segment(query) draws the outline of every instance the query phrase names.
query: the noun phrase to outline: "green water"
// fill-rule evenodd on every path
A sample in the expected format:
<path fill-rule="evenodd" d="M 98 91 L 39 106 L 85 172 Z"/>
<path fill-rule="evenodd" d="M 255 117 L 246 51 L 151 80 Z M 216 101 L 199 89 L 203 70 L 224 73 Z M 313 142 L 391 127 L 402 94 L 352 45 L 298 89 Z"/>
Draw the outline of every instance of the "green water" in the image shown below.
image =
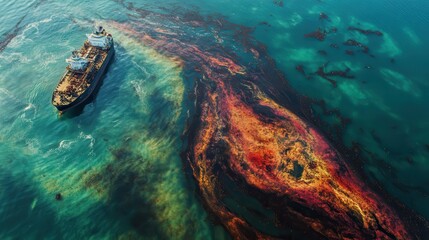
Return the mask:
<path fill-rule="evenodd" d="M 94 22 L 123 21 L 129 18 L 129 11 L 116 1 L 47 1 L 0 1 L 0 41 L 4 41 L 16 26 L 16 34 L 0 54 L 0 239 L 101 239 L 105 238 L 114 239 L 217 239 L 228 238 L 228 234 L 203 208 L 191 177 L 186 174 L 181 157 L 186 142 L 182 136 L 191 105 L 188 96 L 193 90 L 194 80 L 186 77 L 179 63 L 174 61 L 118 31 L 112 31 L 117 45 L 115 59 L 111 64 L 96 98 L 84 108 L 80 115 L 59 117 L 50 101 L 51 94 L 66 65 L 64 61 L 73 49 L 79 48 Z M 182 2 L 165 0 L 160 2 L 140 1 L 134 5 L 157 11 L 160 7 L 196 10 L 204 15 L 221 13 L 232 22 L 256 28 L 252 36 L 266 45 L 268 50 L 297 92 L 315 99 L 323 99 L 329 109 L 338 109 L 343 116 L 351 119 L 351 124 L 343 130 L 345 146 L 358 141 L 369 153 L 362 160 L 363 171 L 371 182 L 378 183 L 392 196 L 426 218 L 429 217 L 427 202 L 429 195 L 428 161 L 429 151 L 425 144 L 429 144 L 428 79 L 427 57 L 429 36 L 427 31 L 429 6 L 424 0 L 406 4 L 385 0 L 376 3 L 345 1 L 340 3 L 333 1 L 285 1 L 282 8 L 269 1 L 215 1 L 211 0 Z M 294 68 L 301 63 L 308 72 L 315 72 L 319 66 L 329 62 L 328 68 L 335 69 L 349 67 L 355 76 L 354 80 L 340 79 L 336 89 L 328 82 L 316 77 L 308 81 Z M 359 23 L 362 28 L 379 29 L 385 34 L 382 38 L 344 31 L 331 35 L 324 43 L 302 37 L 323 24 L 343 29 Z M 339 50 L 328 47 L 333 42 L 340 44 L 349 38 L 355 38 L 369 46 L 375 58 L 362 54 L 346 56 L 343 47 Z M 326 12 L 332 21 L 321 23 L 318 19 L 320 12 Z M 318 55 L 317 50 L 327 50 L 328 56 Z M 56 193 L 61 193 L 63 201 L 55 201 Z M 328 116 L 321 117 L 328 122 L 337 123 Z M 327 125 L 321 130 L 327 133 L 332 129 Z M 261 24 L 264 20 L 271 25 Z"/>

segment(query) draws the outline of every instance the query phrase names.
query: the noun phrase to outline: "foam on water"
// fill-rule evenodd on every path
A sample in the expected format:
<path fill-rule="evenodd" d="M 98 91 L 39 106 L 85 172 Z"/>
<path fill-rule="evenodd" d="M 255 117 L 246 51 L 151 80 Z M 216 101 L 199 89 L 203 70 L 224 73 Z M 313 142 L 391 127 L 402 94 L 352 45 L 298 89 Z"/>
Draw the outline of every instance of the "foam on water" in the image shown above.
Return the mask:
<path fill-rule="evenodd" d="M 70 149 L 71 145 L 76 141 L 68 140 L 61 140 L 61 142 L 59 144 L 57 149 L 60 150 L 66 149 Z"/>
<path fill-rule="evenodd" d="M 4 63 L 8 64 L 15 63 L 13 62 L 20 63 L 30 63 L 30 59 L 22 53 L 18 52 L 9 52 L 0 54 L 0 59 L 1 59 L 3 63 L 0 63 L 0 68 Z"/>

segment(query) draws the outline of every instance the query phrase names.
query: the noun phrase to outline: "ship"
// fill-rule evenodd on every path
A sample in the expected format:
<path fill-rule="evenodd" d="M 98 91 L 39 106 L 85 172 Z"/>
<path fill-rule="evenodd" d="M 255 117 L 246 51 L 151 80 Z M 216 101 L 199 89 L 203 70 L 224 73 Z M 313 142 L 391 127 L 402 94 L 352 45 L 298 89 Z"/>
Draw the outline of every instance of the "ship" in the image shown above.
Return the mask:
<path fill-rule="evenodd" d="M 65 60 L 68 64 L 68 65 L 64 74 L 55 89 L 52 95 L 52 103 L 58 110 L 60 114 L 78 106 L 85 102 L 94 92 L 101 81 L 101 79 L 113 57 L 115 51 L 114 46 L 113 38 L 111 34 L 107 33 L 105 29 L 101 26 L 96 26 L 91 34 L 86 34 L 87 38 L 80 50 L 73 51 L 71 57 Z"/>

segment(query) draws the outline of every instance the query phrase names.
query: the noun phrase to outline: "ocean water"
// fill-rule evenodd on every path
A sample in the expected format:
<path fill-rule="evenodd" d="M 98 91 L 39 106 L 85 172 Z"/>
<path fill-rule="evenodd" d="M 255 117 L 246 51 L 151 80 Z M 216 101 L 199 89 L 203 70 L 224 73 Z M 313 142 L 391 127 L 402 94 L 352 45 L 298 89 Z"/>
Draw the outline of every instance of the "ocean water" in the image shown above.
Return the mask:
<path fill-rule="evenodd" d="M 429 112 L 428 51 L 429 1 L 409 1 L 381 0 L 376 2 L 323 0 L 283 1 L 260 0 L 148 1 L 73 1 L 69 0 L 0 1 L 0 91 L 0 239 L 218 239 L 272 237 L 295 239 L 317 239 L 359 236 L 399 239 L 404 236 L 423 240 L 429 229 Z M 372 214 L 365 226 L 377 222 L 379 229 L 361 229 L 348 235 L 334 224 L 342 224 L 326 217 L 326 201 L 293 200 L 293 195 L 280 184 L 262 185 L 234 165 L 234 157 L 248 154 L 245 147 L 233 148 L 248 139 L 235 140 L 227 137 L 252 118 L 245 105 L 253 106 L 255 100 L 248 95 L 264 100 L 271 109 L 288 109 L 317 131 L 337 151 L 356 178 L 363 195 L 381 202 L 370 213 L 363 211 L 361 221 L 348 210 L 345 224 L 359 224 Z M 95 97 L 77 112 L 60 116 L 50 102 L 52 92 L 63 73 L 71 51 L 80 47 L 95 22 L 102 24 L 115 38 L 116 54 Z M 272 123 L 286 118 L 274 116 L 267 124 L 266 136 L 276 135 L 283 127 Z M 384 222 L 382 217 L 402 219 L 405 230 L 396 229 Z M 319 29 L 328 31 L 323 41 L 304 36 Z M 271 111 L 253 108 L 255 115 L 271 115 Z M 295 163 L 292 172 L 299 179 L 303 170 Z M 381 36 L 373 33 L 365 34 L 348 27 L 381 32 Z M 348 202 L 329 207 L 341 213 Z M 303 189 L 298 181 L 286 184 L 294 189 Z M 344 45 L 349 38 L 359 42 L 359 46 Z M 238 113 L 242 122 L 234 125 L 233 113 Z M 349 189 L 354 185 L 344 180 L 339 181 Z M 329 76 L 330 71 L 341 71 L 343 75 Z M 352 197 L 358 209 L 366 207 Z M 264 139 L 255 137 L 255 143 L 264 143 Z M 220 115 L 210 115 L 212 107 Z M 54 199 L 59 192 L 63 200 Z M 212 124 L 218 132 L 210 132 Z M 287 114 L 279 110 L 277 116 Z M 196 155 L 207 146 L 207 151 Z M 320 68 L 326 75 L 318 74 Z"/>

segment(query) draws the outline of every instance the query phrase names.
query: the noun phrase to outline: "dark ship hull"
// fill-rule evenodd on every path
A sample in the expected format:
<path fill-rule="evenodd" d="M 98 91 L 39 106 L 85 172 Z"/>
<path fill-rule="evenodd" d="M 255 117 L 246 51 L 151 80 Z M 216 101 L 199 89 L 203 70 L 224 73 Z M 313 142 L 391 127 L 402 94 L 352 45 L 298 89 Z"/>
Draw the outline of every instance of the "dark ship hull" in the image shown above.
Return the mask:
<path fill-rule="evenodd" d="M 57 85 L 52 95 L 52 103 L 61 113 L 76 107 L 84 103 L 94 93 L 101 81 L 102 77 L 113 57 L 115 49 L 112 35 L 106 32 L 102 26 L 97 26 L 91 34 L 86 34 L 87 38 L 80 50 L 76 50 L 72 52 L 72 56 L 65 61 L 69 64 L 66 71 Z"/>
<path fill-rule="evenodd" d="M 94 77 L 92 81 L 85 91 L 85 92 L 80 95 L 77 99 L 70 103 L 66 105 L 54 105 L 57 109 L 58 111 L 63 112 L 70 110 L 85 103 L 88 99 L 94 92 L 94 91 L 100 83 L 102 78 L 108 67 L 114 55 L 115 50 L 113 44 L 112 47 L 108 50 L 107 56 L 101 67 L 97 72 Z"/>

